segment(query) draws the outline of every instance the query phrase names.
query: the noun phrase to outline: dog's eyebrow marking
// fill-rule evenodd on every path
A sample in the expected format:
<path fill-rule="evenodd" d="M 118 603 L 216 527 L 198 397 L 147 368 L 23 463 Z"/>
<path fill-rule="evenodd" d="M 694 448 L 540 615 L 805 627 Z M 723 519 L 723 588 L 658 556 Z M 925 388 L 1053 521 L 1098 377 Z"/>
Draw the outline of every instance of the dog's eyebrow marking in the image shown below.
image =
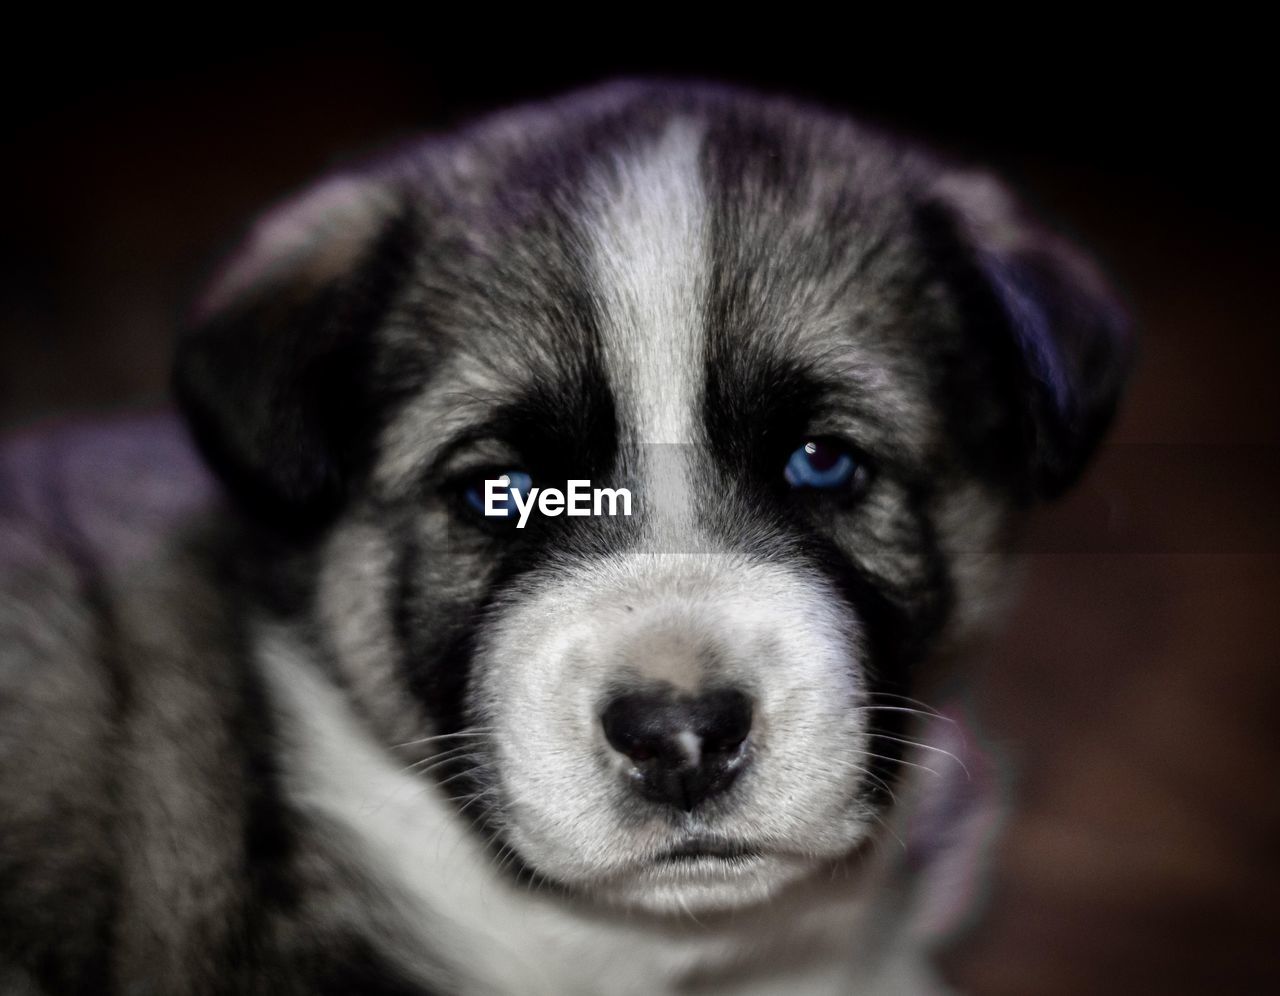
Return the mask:
<path fill-rule="evenodd" d="M 375 485 L 384 492 L 394 492 L 415 486 L 427 470 L 459 439 L 474 437 L 476 428 L 490 418 L 498 402 L 488 394 L 493 390 L 474 376 L 474 365 L 464 355 L 453 361 L 449 374 L 459 386 L 451 391 L 422 391 L 406 405 L 386 428 L 380 441 L 380 458 L 375 475 Z M 433 426 L 434 432 L 424 433 L 422 426 Z M 478 381 L 473 387 L 470 380 Z"/>
<path fill-rule="evenodd" d="M 606 363 L 624 418 L 641 444 L 692 443 L 696 437 L 695 415 L 702 368 L 704 307 L 709 274 L 708 206 L 699 166 L 703 129 L 688 119 L 675 119 L 654 145 L 641 152 L 615 156 L 612 171 L 599 173 L 599 212 L 589 225 L 595 279 L 601 304 L 601 332 Z"/>

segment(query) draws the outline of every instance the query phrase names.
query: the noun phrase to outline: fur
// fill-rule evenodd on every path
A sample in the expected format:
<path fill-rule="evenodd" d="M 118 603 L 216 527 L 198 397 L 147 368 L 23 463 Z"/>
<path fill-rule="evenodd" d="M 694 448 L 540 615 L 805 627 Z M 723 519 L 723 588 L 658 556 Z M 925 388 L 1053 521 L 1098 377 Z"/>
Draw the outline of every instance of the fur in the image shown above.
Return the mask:
<path fill-rule="evenodd" d="M 1076 479 L 1112 416 L 1131 352 L 1123 319 L 1087 258 L 1031 220 L 997 182 L 821 109 L 716 87 L 621 83 L 503 114 L 328 178 L 259 221 L 200 301 L 176 354 L 175 396 L 211 478 L 169 418 L 16 439 L 4 449 L 0 649 L 0 978 L 18 992 L 391 993 L 924 992 L 935 984 L 911 924 L 921 889 L 894 843 L 925 783 L 914 778 L 929 756 L 914 700 L 967 658 L 999 614 L 1020 516 Z M 686 698 L 727 686 L 750 698 L 753 723 L 731 786 L 689 810 L 660 804 L 633 791 L 635 768 L 602 730 L 602 710 L 622 692 L 651 689 Z M 636 512 L 629 518 L 531 518 L 518 533 L 468 512 L 465 482 L 507 467 L 527 468 L 541 487 L 578 479 L 634 489 Z M 808 438 L 840 439 L 869 470 L 857 496 L 789 490 L 781 472 L 790 452 Z M 686 730 L 679 749 L 694 761 L 703 744 Z"/>

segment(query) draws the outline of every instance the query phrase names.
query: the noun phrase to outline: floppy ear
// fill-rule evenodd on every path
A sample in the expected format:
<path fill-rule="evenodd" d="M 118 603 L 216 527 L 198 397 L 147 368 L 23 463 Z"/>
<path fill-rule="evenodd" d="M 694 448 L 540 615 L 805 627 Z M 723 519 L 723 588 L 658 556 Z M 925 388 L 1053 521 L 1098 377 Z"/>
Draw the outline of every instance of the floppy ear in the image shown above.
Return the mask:
<path fill-rule="evenodd" d="M 1133 343 L 1127 316 L 1093 263 L 1081 250 L 1026 216 L 1008 190 L 984 174 L 952 173 L 943 176 L 934 186 L 932 206 L 944 212 L 958 247 L 976 321 L 989 324 L 981 333 L 996 348 L 1012 389 L 1021 423 L 1011 435 L 1026 492 L 1032 497 L 1056 498 L 1076 482 L 1110 423 L 1133 361 Z"/>
<path fill-rule="evenodd" d="M 267 215 L 253 229 L 199 303 L 176 348 L 174 391 L 199 446 L 236 498 L 257 516 L 293 532 L 324 523 L 368 462 L 380 403 L 374 335 L 400 282 L 410 251 L 406 216 L 387 187 L 371 179 L 339 177 L 323 183 Z"/>

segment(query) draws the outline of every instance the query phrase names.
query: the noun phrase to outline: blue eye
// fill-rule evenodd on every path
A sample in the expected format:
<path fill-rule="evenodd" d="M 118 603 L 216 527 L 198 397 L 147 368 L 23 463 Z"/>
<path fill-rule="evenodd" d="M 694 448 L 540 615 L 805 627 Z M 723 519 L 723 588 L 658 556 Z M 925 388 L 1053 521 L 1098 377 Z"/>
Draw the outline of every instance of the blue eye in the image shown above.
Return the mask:
<path fill-rule="evenodd" d="M 499 482 L 498 489 L 501 496 L 493 505 L 498 511 L 494 517 L 504 518 L 517 515 L 518 511 L 512 493 L 517 492 L 526 499 L 532 486 L 532 479 L 530 475 L 521 471 L 509 470 L 502 473 L 478 480 L 466 489 L 464 496 L 469 506 L 482 516 L 486 515 L 486 483 L 490 480 Z"/>
<path fill-rule="evenodd" d="M 811 488 L 825 490 L 848 488 L 860 483 L 865 478 L 866 469 L 848 449 L 837 444 L 820 440 L 809 440 L 795 450 L 788 459 L 784 473 L 787 483 L 796 489 Z"/>

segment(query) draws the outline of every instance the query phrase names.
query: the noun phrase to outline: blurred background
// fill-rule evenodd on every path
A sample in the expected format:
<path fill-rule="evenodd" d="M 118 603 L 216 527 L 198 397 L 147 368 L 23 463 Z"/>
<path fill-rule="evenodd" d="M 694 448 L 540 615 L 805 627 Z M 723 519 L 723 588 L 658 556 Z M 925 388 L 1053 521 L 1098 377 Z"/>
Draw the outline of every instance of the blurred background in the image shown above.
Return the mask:
<path fill-rule="evenodd" d="M 846 10 L 842 26 L 824 21 L 699 40 L 681 20 L 658 25 L 667 44 L 642 47 L 642 32 L 624 23 L 533 24 L 521 44 L 494 45 L 495 25 L 396 24 L 385 30 L 334 32 L 237 24 L 99 24 L 10 34 L 3 76 L 9 112 L 0 249 L 0 428 L 163 401 L 172 332 L 182 309 L 217 256 L 258 211 L 342 159 L 498 106 L 620 74 L 713 78 L 812 97 L 999 169 L 1046 215 L 1098 253 L 1131 305 L 1143 338 L 1140 368 L 1109 446 L 1079 491 L 1045 515 L 1027 543 L 1027 593 L 978 680 L 975 701 L 992 740 L 1017 761 L 1016 813 L 1000 843 L 993 877 L 972 928 L 946 952 L 947 972 L 965 991 L 989 995 L 1280 991 L 1280 535 L 1273 497 L 1280 482 L 1280 344 L 1273 293 L 1278 278 L 1274 63 L 1256 26 L 1129 28 L 1054 8 L 1034 23 L 1009 17 L 983 33 L 930 23 L 870 24 Z M 558 37 L 556 46 L 536 37 L 535 25 Z"/>

